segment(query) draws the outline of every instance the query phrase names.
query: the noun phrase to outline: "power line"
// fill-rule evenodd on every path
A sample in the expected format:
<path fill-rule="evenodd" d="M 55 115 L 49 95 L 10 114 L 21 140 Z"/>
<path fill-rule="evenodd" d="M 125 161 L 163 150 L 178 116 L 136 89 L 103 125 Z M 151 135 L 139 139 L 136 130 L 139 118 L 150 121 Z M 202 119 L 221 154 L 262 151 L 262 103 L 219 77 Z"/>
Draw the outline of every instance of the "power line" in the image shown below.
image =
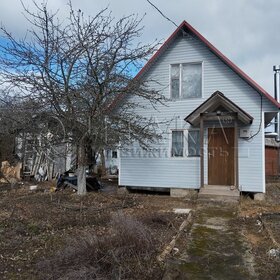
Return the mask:
<path fill-rule="evenodd" d="M 160 9 L 154 5 L 151 1 L 147 0 L 148 3 L 152 6 L 166 19 L 172 23 L 177 27 L 179 26 L 173 21 L 162 13 Z"/>

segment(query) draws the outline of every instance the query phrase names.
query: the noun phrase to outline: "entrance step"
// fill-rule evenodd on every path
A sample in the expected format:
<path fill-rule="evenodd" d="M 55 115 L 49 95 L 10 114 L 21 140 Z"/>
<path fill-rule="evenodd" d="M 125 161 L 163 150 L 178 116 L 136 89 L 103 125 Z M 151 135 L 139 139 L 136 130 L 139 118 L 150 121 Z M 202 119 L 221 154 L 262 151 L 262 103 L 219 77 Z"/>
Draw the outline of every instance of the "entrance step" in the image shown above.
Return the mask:
<path fill-rule="evenodd" d="M 205 200 L 232 201 L 238 201 L 240 196 L 240 191 L 232 186 L 224 186 L 210 185 L 206 185 L 200 189 L 198 196 L 198 200 Z"/>

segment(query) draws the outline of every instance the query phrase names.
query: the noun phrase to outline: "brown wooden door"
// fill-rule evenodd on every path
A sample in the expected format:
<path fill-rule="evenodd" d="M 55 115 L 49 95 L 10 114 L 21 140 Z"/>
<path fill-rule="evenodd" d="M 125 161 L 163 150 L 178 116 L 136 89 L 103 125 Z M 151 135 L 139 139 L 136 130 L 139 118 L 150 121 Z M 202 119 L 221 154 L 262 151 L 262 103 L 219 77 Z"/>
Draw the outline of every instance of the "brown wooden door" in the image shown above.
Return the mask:
<path fill-rule="evenodd" d="M 234 185 L 234 132 L 234 128 L 209 128 L 208 131 L 208 185 Z"/>

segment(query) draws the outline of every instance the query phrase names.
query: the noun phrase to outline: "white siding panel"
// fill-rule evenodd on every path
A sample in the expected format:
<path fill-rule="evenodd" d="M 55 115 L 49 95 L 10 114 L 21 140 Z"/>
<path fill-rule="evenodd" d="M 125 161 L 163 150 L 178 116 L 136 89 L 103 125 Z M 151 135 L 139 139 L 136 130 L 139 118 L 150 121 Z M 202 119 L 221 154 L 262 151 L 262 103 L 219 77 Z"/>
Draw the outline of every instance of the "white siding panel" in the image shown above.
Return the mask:
<path fill-rule="evenodd" d="M 230 99 L 254 118 L 253 123 L 250 127 L 251 133 L 257 135 L 249 141 L 239 138 L 239 177 L 240 187 L 243 191 L 264 192 L 264 168 L 263 164 L 264 160 L 263 147 L 264 143 L 263 136 L 264 133 L 262 112 L 267 111 L 276 111 L 274 105 L 268 100 L 263 98 L 262 107 L 261 111 L 261 99 L 260 95 L 219 59 L 204 45 L 196 39 L 181 37 L 176 40 L 157 61 L 151 68 L 146 75 L 147 79 L 159 80 L 160 84 L 151 82 L 151 86 L 157 90 L 162 90 L 163 94 L 168 98 L 170 97 L 169 88 L 169 71 L 171 63 L 203 62 L 203 81 L 202 98 L 174 101 L 168 102 L 167 106 L 159 105 L 156 112 L 149 105 L 144 109 L 138 109 L 137 113 L 147 116 L 153 115 L 160 121 L 174 119 L 168 127 L 160 127 L 165 139 L 152 147 L 158 151 L 154 154 L 144 153 L 136 144 L 133 148 L 138 150 L 133 152 L 123 151 L 121 158 L 121 169 L 119 181 L 120 185 L 144 187 L 165 187 L 188 188 L 199 188 L 200 182 L 200 162 L 199 158 L 188 158 L 186 157 L 178 159 L 170 158 L 170 134 L 171 129 L 188 129 L 189 125 L 183 119 L 217 90 L 221 91 Z M 205 179 L 207 184 L 207 150 L 206 148 L 205 161 Z M 207 132 L 205 129 L 205 149 L 207 146 Z"/>
<path fill-rule="evenodd" d="M 163 159 L 141 159 L 129 158 L 125 159 L 126 167 L 122 166 L 122 175 L 120 179 L 120 185 L 146 187 L 162 187 L 171 188 L 169 187 L 178 188 L 198 188 L 199 186 L 200 171 L 199 170 L 199 158 L 193 158 L 185 160 L 181 159 L 171 159 L 167 158 Z"/>

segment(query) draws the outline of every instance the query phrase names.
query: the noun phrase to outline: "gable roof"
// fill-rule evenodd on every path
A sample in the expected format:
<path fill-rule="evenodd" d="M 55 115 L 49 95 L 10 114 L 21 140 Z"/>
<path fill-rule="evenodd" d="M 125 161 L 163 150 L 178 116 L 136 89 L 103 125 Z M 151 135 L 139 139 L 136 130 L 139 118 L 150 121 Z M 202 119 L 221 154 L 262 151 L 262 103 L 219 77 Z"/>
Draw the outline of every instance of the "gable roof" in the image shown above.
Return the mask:
<path fill-rule="evenodd" d="M 195 29 L 191 25 L 184 20 L 178 27 L 151 58 L 145 65 L 138 73 L 135 77 L 135 79 L 141 78 L 147 71 L 151 66 L 176 38 L 179 32 L 183 31 L 187 31 L 191 33 L 209 48 L 211 52 L 215 54 L 219 58 L 229 67 L 242 79 L 246 82 L 260 94 L 262 95 L 270 101 L 277 107 L 280 108 L 280 104 L 267 92 L 251 78 L 230 60 L 224 55 L 215 47 L 203 36 Z"/>
<path fill-rule="evenodd" d="M 186 117 L 184 120 L 188 122 L 192 125 L 195 126 L 199 125 L 200 121 L 201 114 L 205 113 L 206 112 L 208 113 L 213 112 L 219 109 L 220 108 L 224 108 L 226 111 L 237 114 L 237 119 L 243 123 L 246 124 L 251 124 L 253 120 L 253 117 L 246 112 L 233 102 L 229 99 L 222 93 L 220 91 L 216 91 L 205 101 Z"/>

